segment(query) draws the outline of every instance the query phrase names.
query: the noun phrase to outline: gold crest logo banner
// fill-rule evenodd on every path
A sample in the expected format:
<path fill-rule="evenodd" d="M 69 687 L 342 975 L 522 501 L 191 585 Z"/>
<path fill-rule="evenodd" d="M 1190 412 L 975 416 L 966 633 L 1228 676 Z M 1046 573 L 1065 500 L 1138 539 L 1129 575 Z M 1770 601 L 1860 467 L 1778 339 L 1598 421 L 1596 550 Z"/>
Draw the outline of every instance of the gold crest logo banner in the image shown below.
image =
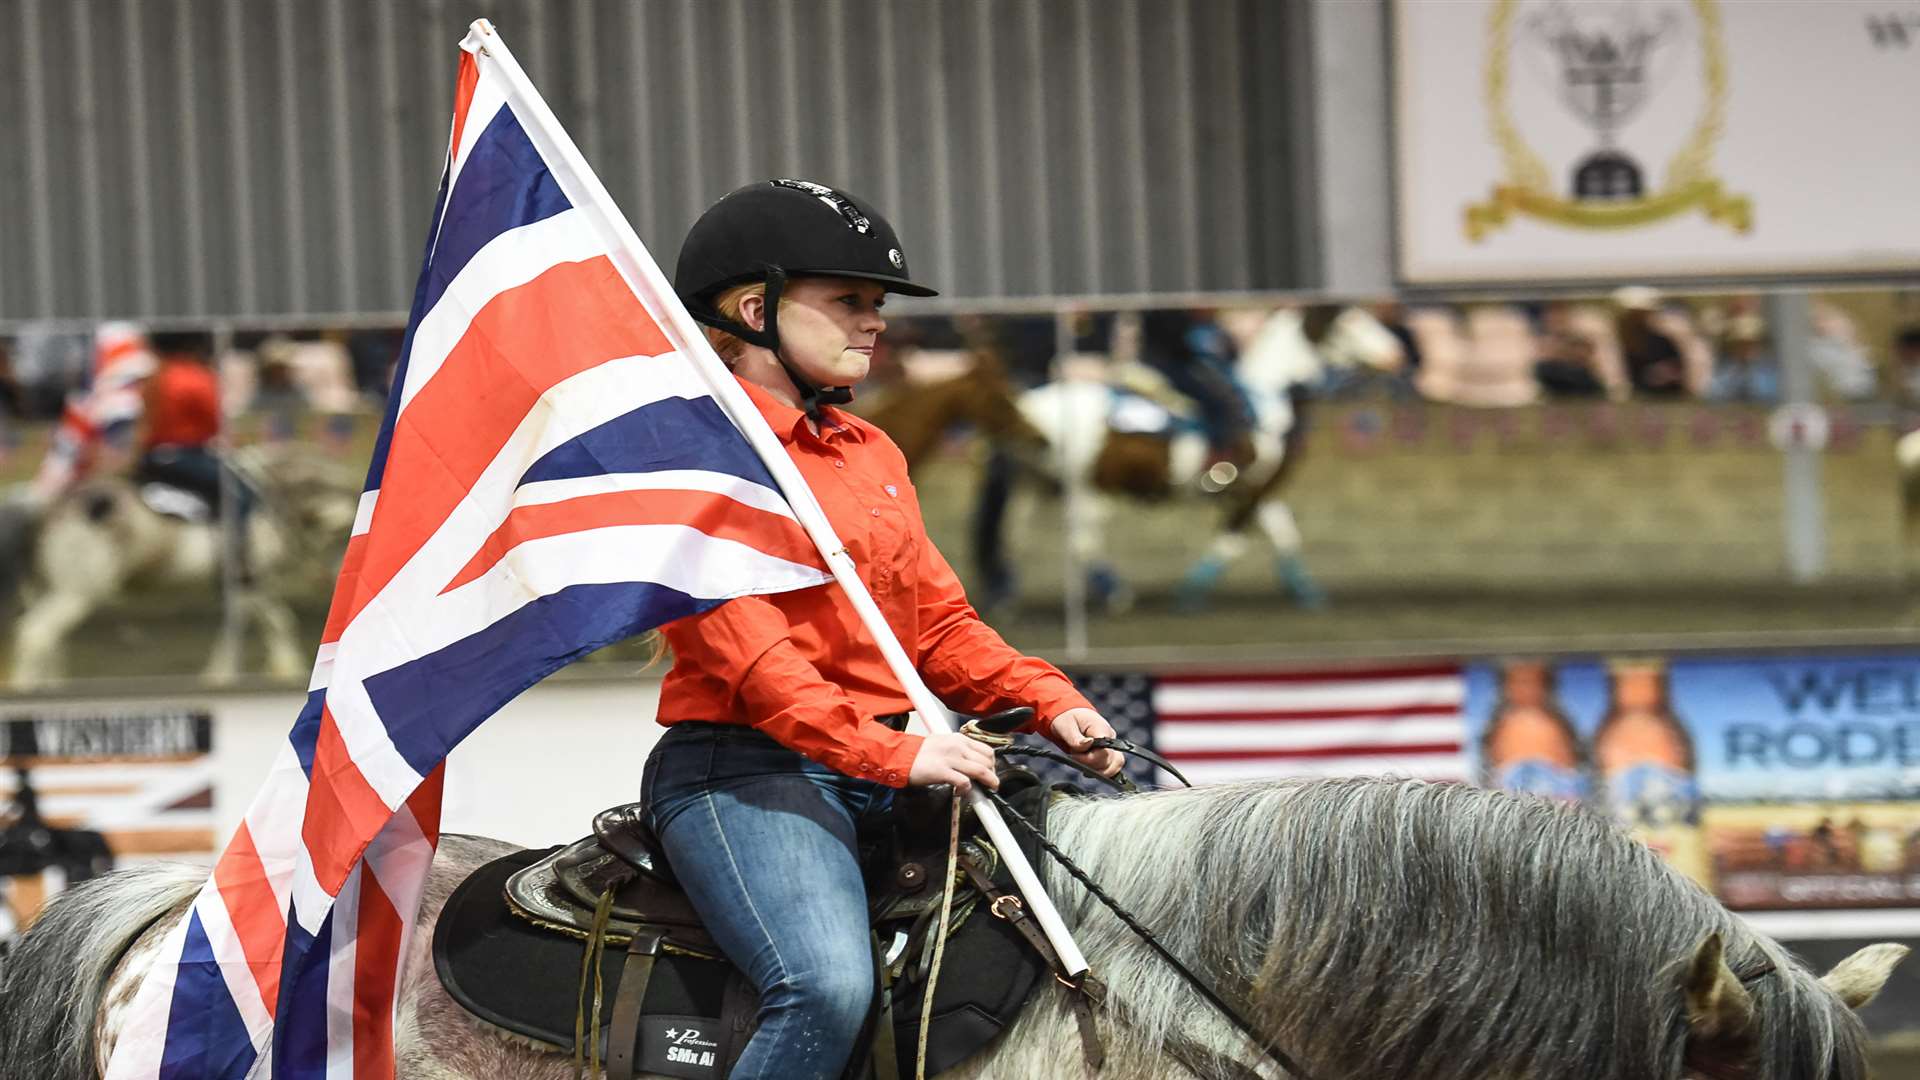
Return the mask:
<path fill-rule="evenodd" d="M 1615 230 L 1642 226 L 1698 208 L 1709 219 L 1743 235 L 1753 229 L 1752 199 L 1729 191 L 1712 170 L 1712 153 L 1723 127 L 1727 88 L 1727 67 L 1718 0 L 1690 0 L 1700 28 L 1705 105 L 1686 142 L 1668 162 L 1663 186 L 1639 198 L 1583 199 L 1562 196 L 1553 188 L 1549 169 L 1520 133 L 1509 104 L 1512 25 L 1521 0 L 1497 0 L 1489 19 L 1488 54 L 1483 91 L 1493 138 L 1501 153 L 1505 176 L 1486 201 L 1464 207 L 1464 230 L 1469 241 L 1479 244 L 1518 213 L 1579 230 Z"/>

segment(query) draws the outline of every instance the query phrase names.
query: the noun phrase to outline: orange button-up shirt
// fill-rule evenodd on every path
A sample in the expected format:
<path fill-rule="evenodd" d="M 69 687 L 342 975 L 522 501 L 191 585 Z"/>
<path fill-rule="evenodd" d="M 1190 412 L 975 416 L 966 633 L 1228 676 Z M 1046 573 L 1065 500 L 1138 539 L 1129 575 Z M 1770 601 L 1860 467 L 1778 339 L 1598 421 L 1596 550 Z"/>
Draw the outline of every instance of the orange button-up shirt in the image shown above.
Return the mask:
<path fill-rule="evenodd" d="M 892 730 L 874 718 L 912 708 L 842 589 L 830 584 L 772 595 L 740 597 L 662 628 L 676 659 L 662 686 L 658 720 L 665 725 L 693 719 L 755 726 L 782 744 L 839 772 L 903 787 L 923 737 Z M 743 379 L 742 384 L 811 487 L 887 622 L 933 693 L 956 711 L 979 714 L 1023 704 L 1036 708 L 1035 730 L 1068 709 L 1090 706 L 1067 677 L 1050 663 L 1018 653 L 977 616 L 952 569 L 928 538 L 903 454 L 882 431 L 857 417 L 827 406 L 819 434 L 809 429 L 804 414 Z"/>

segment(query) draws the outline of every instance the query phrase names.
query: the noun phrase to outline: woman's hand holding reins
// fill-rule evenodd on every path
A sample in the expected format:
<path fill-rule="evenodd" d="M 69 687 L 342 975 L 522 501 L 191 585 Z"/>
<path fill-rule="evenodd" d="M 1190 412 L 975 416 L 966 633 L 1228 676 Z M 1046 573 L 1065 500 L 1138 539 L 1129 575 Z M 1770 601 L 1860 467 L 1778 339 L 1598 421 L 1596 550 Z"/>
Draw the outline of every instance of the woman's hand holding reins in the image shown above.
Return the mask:
<path fill-rule="evenodd" d="M 969 793 L 972 783 L 976 781 L 991 789 L 998 788 L 993 752 L 990 747 L 970 737 L 958 733 L 930 734 L 924 740 L 910 767 L 908 783 L 913 786 L 952 784 L 957 795 L 964 796 Z"/>
<path fill-rule="evenodd" d="M 1117 733 L 1111 724 L 1095 710 L 1088 708 L 1075 708 L 1062 713 L 1048 724 L 1052 740 L 1068 752 L 1069 756 L 1103 776 L 1113 776 L 1124 766 L 1124 757 L 1113 749 L 1089 750 L 1091 742 L 1098 738 L 1115 738 Z"/>

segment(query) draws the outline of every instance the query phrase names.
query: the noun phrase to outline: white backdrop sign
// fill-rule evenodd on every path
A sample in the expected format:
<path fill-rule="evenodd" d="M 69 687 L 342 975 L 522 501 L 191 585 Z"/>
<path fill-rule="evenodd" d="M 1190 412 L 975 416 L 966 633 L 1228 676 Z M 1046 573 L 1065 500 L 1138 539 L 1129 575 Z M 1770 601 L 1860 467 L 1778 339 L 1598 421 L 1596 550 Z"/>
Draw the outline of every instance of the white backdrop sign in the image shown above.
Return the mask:
<path fill-rule="evenodd" d="M 1895 0 L 1399 0 L 1395 4 L 1396 182 L 1399 274 L 1410 284 L 1920 272 L 1920 123 L 1920 2 Z"/>

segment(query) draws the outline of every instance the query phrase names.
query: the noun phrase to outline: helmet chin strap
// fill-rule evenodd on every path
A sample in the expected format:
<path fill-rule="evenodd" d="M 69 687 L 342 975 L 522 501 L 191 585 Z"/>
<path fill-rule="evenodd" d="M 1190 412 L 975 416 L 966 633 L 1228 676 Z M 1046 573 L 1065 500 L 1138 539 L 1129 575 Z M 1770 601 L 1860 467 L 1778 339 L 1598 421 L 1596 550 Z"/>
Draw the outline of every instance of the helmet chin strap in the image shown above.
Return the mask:
<path fill-rule="evenodd" d="M 698 311 L 691 312 L 701 321 L 725 330 L 755 345 L 768 349 L 779 363 L 799 394 L 802 411 L 817 423 L 822 421 L 821 406 L 846 404 L 853 399 L 851 386 L 821 386 L 804 376 L 786 356 L 779 340 L 778 325 L 779 304 L 788 279 L 783 269 L 769 265 L 765 272 L 764 328 L 757 330 L 735 321 Z"/>

